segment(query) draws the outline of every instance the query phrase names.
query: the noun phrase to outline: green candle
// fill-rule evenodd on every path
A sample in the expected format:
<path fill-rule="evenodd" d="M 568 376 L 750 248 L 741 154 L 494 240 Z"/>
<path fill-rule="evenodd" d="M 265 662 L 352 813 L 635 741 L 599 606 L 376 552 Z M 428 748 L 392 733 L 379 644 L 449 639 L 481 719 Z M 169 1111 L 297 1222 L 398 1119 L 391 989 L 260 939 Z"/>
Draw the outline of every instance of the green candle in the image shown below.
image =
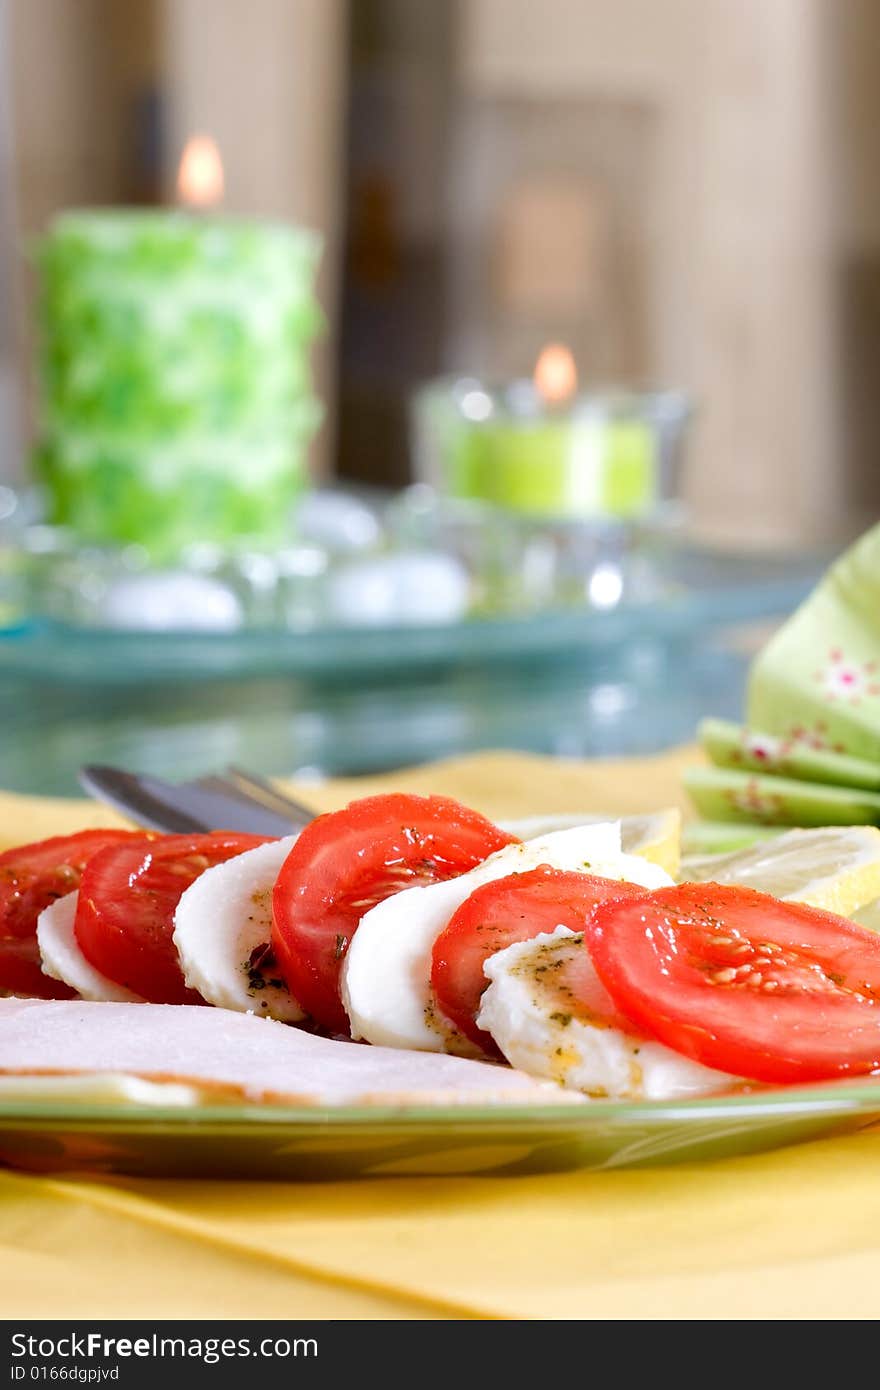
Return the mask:
<path fill-rule="evenodd" d="M 49 494 L 52 520 L 70 526 L 82 539 L 100 543 L 140 543 L 157 558 L 171 557 L 192 541 L 271 543 L 283 537 L 291 504 L 305 483 L 305 451 L 321 415 L 309 381 L 308 348 L 322 321 L 312 288 L 321 244 L 315 235 L 294 227 L 173 211 L 89 210 L 57 217 L 37 252 L 41 286 L 39 311 L 42 411 L 37 466 Z"/>
<path fill-rule="evenodd" d="M 658 465 L 653 430 L 638 421 L 577 421 L 568 418 L 491 424 L 462 430 L 453 447 L 451 481 L 457 496 L 483 499 L 519 512 L 559 516 L 622 517 L 642 516 L 654 508 L 658 499 Z"/>
<path fill-rule="evenodd" d="M 416 435 L 423 476 L 441 491 L 459 499 L 481 500 L 518 513 L 548 517 L 596 519 L 631 519 L 649 516 L 669 494 L 672 469 L 686 412 L 683 400 L 672 394 L 585 395 L 548 405 L 528 382 L 515 383 L 506 390 L 492 390 L 475 381 L 436 382 L 424 390 L 416 404 Z"/>

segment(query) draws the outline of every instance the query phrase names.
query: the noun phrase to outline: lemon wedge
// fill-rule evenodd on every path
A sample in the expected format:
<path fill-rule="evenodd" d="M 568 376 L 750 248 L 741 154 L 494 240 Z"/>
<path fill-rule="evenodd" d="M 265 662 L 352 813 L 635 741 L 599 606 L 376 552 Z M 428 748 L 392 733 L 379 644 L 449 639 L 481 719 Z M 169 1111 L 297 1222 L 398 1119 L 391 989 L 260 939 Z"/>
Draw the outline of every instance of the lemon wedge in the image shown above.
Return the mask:
<path fill-rule="evenodd" d="M 880 896 L 860 907 L 852 913 L 853 920 L 858 924 L 876 932 L 880 932 Z"/>
<path fill-rule="evenodd" d="M 621 822 L 621 847 L 623 852 L 640 856 L 662 867 L 673 877 L 678 875 L 680 860 L 681 832 L 681 812 L 674 808 L 668 808 L 652 813 L 622 817 Z"/>
<path fill-rule="evenodd" d="M 686 857 L 681 866 L 681 879 L 688 881 L 714 881 L 751 887 L 785 900 L 801 902 L 845 916 L 852 916 L 861 908 L 880 897 L 880 827 L 861 825 L 791 830 L 745 849 L 725 854 Z"/>

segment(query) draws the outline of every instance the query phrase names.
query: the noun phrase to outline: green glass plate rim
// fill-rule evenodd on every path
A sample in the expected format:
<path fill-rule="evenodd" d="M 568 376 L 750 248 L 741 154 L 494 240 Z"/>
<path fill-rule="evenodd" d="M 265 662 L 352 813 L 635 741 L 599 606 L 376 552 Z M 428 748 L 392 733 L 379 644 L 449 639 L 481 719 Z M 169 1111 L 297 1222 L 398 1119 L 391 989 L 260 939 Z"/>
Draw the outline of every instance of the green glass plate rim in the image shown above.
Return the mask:
<path fill-rule="evenodd" d="M 568 1104 L 559 1106 L 539 1104 L 478 1106 L 464 1103 L 456 1106 L 283 1106 L 258 1104 L 178 1106 L 73 1103 L 17 1100 L 0 1103 L 0 1127 L 39 1122 L 63 1125 L 108 1124 L 127 1129 L 164 1126 L 187 1131 L 245 1126 L 261 1133 L 274 1128 L 313 1130 L 365 1130 L 392 1125 L 404 1129 L 442 1128 L 462 1131 L 516 1126 L 552 1130 L 591 1129 L 594 1124 L 703 1123 L 708 1119 L 768 1119 L 825 1114 L 832 1116 L 880 1112 L 880 1077 L 874 1083 L 832 1081 L 816 1087 L 777 1088 L 761 1092 L 677 1101 L 590 1101 L 582 1107 Z"/>

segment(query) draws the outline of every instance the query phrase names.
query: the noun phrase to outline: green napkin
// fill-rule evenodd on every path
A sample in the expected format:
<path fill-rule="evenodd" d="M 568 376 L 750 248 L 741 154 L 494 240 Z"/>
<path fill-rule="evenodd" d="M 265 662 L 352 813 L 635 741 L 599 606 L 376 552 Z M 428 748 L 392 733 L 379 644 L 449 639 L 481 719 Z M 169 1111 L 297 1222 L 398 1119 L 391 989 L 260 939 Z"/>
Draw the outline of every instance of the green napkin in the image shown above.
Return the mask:
<path fill-rule="evenodd" d="M 880 525 L 868 532 L 837 561 L 815 591 L 770 641 L 756 660 L 749 682 L 747 712 L 748 726 L 815 748 L 880 763 Z"/>
<path fill-rule="evenodd" d="M 880 528 L 870 530 L 835 563 L 812 594 L 761 651 L 750 674 L 745 726 L 709 719 L 700 726 L 700 741 L 713 766 L 690 770 L 684 779 L 698 811 L 708 821 L 702 838 L 710 845 L 724 838 L 718 823 L 801 825 L 880 823 Z"/>
<path fill-rule="evenodd" d="M 793 737 L 757 732 L 744 726 L 709 718 L 700 725 L 699 738 L 701 745 L 716 766 L 758 772 L 880 792 L 880 762 L 873 762 L 817 747 Z"/>
<path fill-rule="evenodd" d="M 684 783 L 701 816 L 718 821 L 741 821 L 790 826 L 818 826 L 838 824 L 880 824 L 880 794 L 802 780 L 715 768 L 694 767 L 684 772 Z"/>

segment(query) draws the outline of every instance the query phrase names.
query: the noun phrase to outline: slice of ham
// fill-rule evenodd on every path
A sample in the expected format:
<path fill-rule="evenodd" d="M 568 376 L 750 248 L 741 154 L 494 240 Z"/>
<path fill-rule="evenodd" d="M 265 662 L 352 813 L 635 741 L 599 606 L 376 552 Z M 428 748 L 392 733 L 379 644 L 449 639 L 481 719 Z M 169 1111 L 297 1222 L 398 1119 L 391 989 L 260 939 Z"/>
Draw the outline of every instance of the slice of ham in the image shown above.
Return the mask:
<path fill-rule="evenodd" d="M 566 1103 L 584 1098 L 506 1067 L 440 1054 L 406 1051 L 325 1039 L 269 1019 L 217 1009 L 190 1006 L 0 998 L 0 1076 L 58 1076 L 116 1074 L 195 1085 L 211 1100 L 232 1099 L 298 1105 Z"/>

